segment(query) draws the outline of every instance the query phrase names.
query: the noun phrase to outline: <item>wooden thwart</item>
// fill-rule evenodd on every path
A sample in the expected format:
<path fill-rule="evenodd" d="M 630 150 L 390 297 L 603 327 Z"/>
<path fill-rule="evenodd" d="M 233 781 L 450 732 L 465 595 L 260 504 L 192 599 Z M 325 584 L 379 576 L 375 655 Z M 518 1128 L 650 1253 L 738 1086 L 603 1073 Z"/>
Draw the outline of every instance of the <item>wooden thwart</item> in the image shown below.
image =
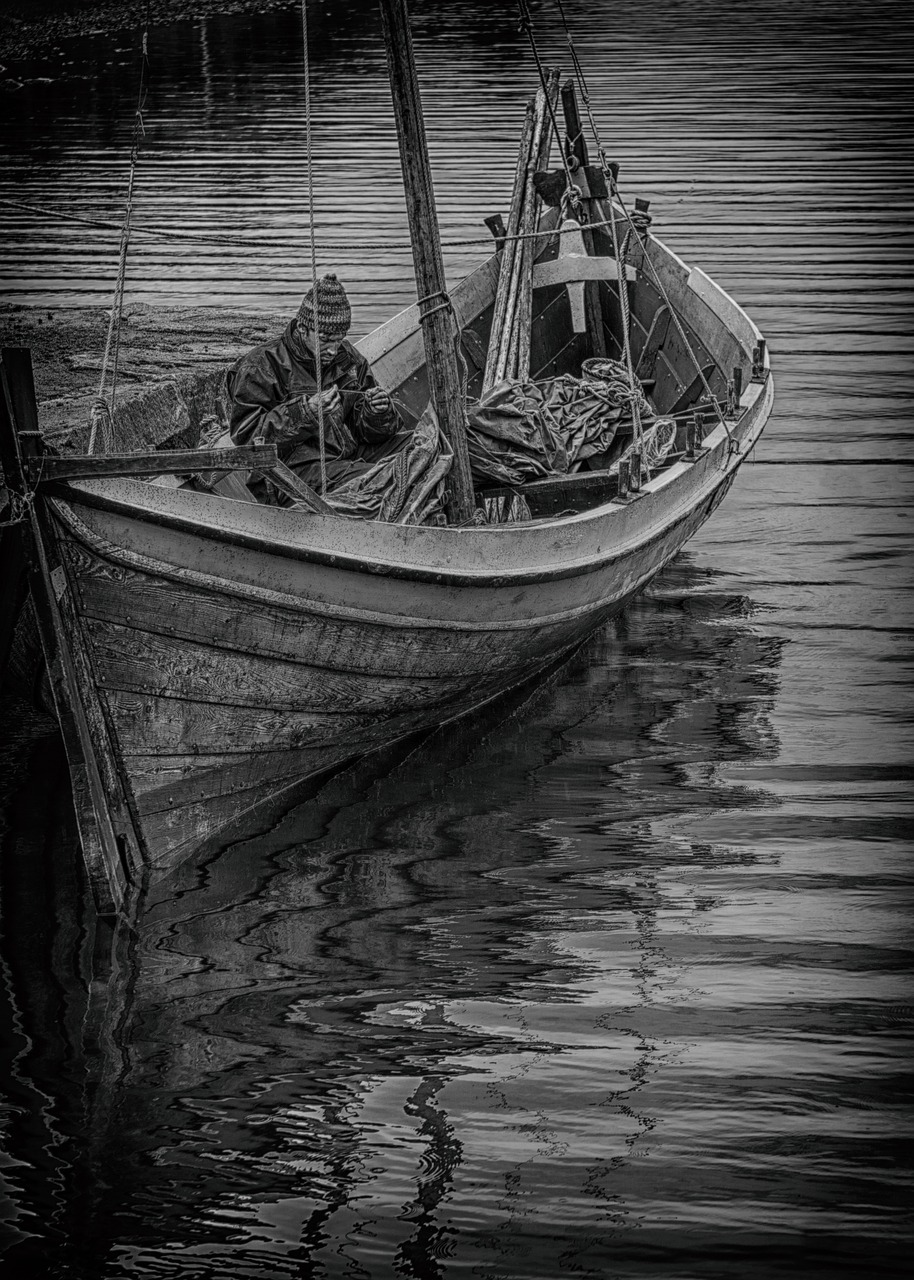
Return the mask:
<path fill-rule="evenodd" d="M 169 474 L 191 474 L 210 471 L 263 470 L 275 467 L 279 461 L 275 444 L 207 450 L 188 450 L 99 455 L 74 455 L 62 457 L 41 456 L 28 459 L 27 476 L 31 483 L 82 479 L 155 476 Z"/>
<path fill-rule="evenodd" d="M 482 491 L 480 496 L 486 498 L 521 495 L 526 500 L 531 513 L 535 518 L 553 516 L 568 511 L 591 508 L 614 498 L 619 493 L 619 476 L 616 470 L 600 470 L 577 473 L 528 482 L 522 486 L 512 487 L 503 486 Z"/>

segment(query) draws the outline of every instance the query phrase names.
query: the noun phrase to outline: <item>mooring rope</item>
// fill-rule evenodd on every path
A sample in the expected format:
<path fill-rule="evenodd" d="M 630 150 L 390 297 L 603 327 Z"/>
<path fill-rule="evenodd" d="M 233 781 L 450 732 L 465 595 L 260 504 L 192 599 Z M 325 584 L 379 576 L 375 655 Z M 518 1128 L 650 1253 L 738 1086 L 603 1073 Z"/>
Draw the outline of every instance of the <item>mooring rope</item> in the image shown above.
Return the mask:
<path fill-rule="evenodd" d="M 100 433 L 104 437 L 102 443 L 106 449 L 111 447 L 111 420 L 116 398 L 117 377 L 119 365 L 120 325 L 122 314 L 135 178 L 141 140 L 145 134 L 143 118 L 146 96 L 146 75 L 148 67 L 148 35 L 151 0 L 147 0 L 143 32 L 138 93 L 133 128 L 124 216 L 121 232 L 117 275 L 104 352 L 97 396 L 92 410 L 88 452 L 94 454 Z M 106 400 L 105 391 L 112 346 L 114 350 L 110 395 Z"/>
<path fill-rule="evenodd" d="M 144 235 L 150 238 L 167 240 L 178 239 L 214 246 L 231 245 L 247 249 L 270 246 L 276 243 L 261 239 L 211 235 L 150 226 L 131 222 L 131 236 Z M 9 207 L 98 228 L 120 231 L 121 224 L 106 220 L 89 218 L 67 212 L 59 208 L 48 207 L 0 197 L 0 207 Z M 345 241 L 322 241 L 322 248 L 332 250 L 384 251 L 399 250 L 408 251 L 412 248 L 408 241 L 354 241 L 350 238 Z M 442 247 L 456 249 L 492 246 L 491 234 L 469 239 L 441 240 Z M 559 234 L 557 228 L 499 236 L 499 242 L 542 239 Z M 588 229 L 599 229 L 611 226 L 609 219 L 587 223 Z"/>
<path fill-rule="evenodd" d="M 327 494 L 327 472 L 325 430 L 322 391 L 321 344 L 319 328 L 319 283 L 317 268 L 313 166 L 311 93 L 307 0 L 301 0 L 303 50 L 307 173 L 308 186 L 309 232 L 312 284 L 312 304 L 319 446 L 319 456 L 322 496 Z"/>

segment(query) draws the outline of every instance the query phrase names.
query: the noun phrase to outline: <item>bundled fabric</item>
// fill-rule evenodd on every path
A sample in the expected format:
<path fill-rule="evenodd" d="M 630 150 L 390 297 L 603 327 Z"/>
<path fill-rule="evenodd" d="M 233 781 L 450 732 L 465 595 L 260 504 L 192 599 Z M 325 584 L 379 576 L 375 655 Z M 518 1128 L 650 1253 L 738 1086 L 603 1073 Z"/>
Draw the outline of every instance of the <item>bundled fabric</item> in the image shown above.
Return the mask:
<path fill-rule="evenodd" d="M 435 523 L 443 511 L 444 480 L 451 467 L 453 454 L 437 423 L 433 410 L 429 407 L 400 449 L 372 464 L 361 466 L 350 475 L 334 482 L 325 496 L 328 503 L 341 515 L 404 524 Z"/>
<path fill-rule="evenodd" d="M 575 470 L 585 459 L 608 451 L 620 424 L 631 417 L 632 394 L 624 364 L 606 359 L 584 362 L 589 376 L 582 379 L 566 375 L 538 382 L 501 382 L 482 401 L 468 406 L 468 446 L 474 478 L 509 485 Z M 642 417 L 653 416 L 639 383 L 635 390 Z"/>
<path fill-rule="evenodd" d="M 587 459 L 606 453 L 623 427 L 631 428 L 633 402 L 636 398 L 643 427 L 640 443 L 642 463 L 649 475 L 672 449 L 676 425 L 671 419 L 655 419 L 639 383 L 632 389 L 622 363 L 602 359 L 584 361 L 584 378 L 563 375 L 542 381 L 503 381 L 481 400 L 467 405 L 467 442 L 473 477 L 478 486 L 520 487 L 526 482 L 576 471 Z M 412 431 L 404 430 L 391 438 L 374 458 L 353 456 L 342 437 L 347 425 L 327 413 L 324 424 L 333 459 L 328 466 L 327 502 L 341 515 L 393 523 L 414 524 L 442 522 L 447 478 L 454 456 L 430 405 Z M 498 520 L 530 518 L 523 499 L 514 506 L 502 504 L 489 515 Z M 615 449 L 614 467 L 635 449 L 633 432 L 624 450 Z"/>

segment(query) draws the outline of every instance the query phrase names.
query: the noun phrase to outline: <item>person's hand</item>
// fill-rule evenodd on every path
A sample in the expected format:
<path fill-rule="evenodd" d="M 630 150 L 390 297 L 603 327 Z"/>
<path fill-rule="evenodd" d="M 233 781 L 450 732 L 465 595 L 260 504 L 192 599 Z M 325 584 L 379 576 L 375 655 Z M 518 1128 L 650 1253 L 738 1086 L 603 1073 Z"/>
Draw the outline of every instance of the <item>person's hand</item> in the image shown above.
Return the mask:
<path fill-rule="evenodd" d="M 317 418 L 320 402 L 324 414 L 336 414 L 342 411 L 342 402 L 338 388 L 334 386 L 320 395 L 315 394 L 309 397 L 304 397 L 307 406 L 312 414 Z"/>
<path fill-rule="evenodd" d="M 366 400 L 371 411 L 375 413 L 380 413 L 388 411 L 391 406 L 391 400 L 389 394 L 379 387 L 374 387 L 368 389 L 365 393 Z"/>

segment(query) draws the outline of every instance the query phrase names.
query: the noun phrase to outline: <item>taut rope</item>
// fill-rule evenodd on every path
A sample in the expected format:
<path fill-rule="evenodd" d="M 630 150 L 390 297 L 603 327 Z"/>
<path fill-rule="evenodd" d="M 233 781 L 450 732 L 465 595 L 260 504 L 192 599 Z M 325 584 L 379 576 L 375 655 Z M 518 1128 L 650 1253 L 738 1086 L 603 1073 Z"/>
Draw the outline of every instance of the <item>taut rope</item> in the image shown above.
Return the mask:
<path fill-rule="evenodd" d="M 623 351 L 631 398 L 635 442 L 639 451 L 641 450 L 643 431 L 636 387 L 636 381 L 630 341 L 630 310 L 624 256 L 620 251 L 620 245 L 616 220 L 611 218 L 611 232 L 618 273 L 618 284 L 622 323 Z M 610 213 L 614 212 L 610 204 Z"/>
<path fill-rule="evenodd" d="M 314 214 L 315 203 L 314 195 L 312 139 L 312 121 L 307 0 L 301 0 L 306 128 L 306 149 L 309 211 L 309 229 L 314 327 L 315 376 L 317 391 L 317 406 L 321 484 L 321 495 L 327 495 L 327 474 L 325 432 L 322 393 L 321 345 L 318 319 L 319 291 Z"/>
<path fill-rule="evenodd" d="M 170 228 L 156 227 L 131 222 L 131 236 L 143 235 L 154 239 L 191 241 L 211 245 L 229 245 L 249 249 L 263 246 L 276 247 L 276 242 L 247 237 L 200 233 Z M 0 207 L 9 207 L 102 229 L 120 230 L 121 224 L 106 220 L 85 217 L 67 212 L 60 208 L 52 208 L 0 197 Z M 322 248 L 330 250 L 352 250 L 355 246 L 361 251 L 391 251 L 408 250 L 412 247 L 408 241 L 359 241 L 357 245 L 351 238 L 345 241 L 322 240 Z M 468 239 L 441 239 L 441 246 L 445 249 L 473 248 L 491 246 L 493 237 L 489 234 Z M 543 239 L 558 235 L 555 229 L 499 236 L 501 242 Z M 589 229 L 610 227 L 610 219 L 587 223 Z"/>
<path fill-rule="evenodd" d="M 117 275 L 97 395 L 91 413 L 91 424 L 88 452 L 94 454 L 100 434 L 105 450 L 111 446 L 111 419 L 115 402 L 119 360 L 120 324 L 122 315 L 135 176 L 141 140 L 145 134 L 143 117 L 146 95 L 146 74 L 148 67 L 148 32 L 151 0 L 147 0 L 142 41 L 142 50 L 138 93 L 133 128 L 125 209 L 121 233 Z M 105 391 L 112 345 L 114 349 L 114 360 L 111 379 L 110 399 L 106 400 Z"/>
<path fill-rule="evenodd" d="M 517 0 L 520 14 L 521 29 L 526 33 L 536 65 L 542 89 L 551 121 L 556 142 L 560 143 L 561 137 L 552 101 L 548 89 L 545 71 L 539 53 L 533 29 L 533 23 L 526 0 Z M 571 199 L 576 194 L 580 197 L 580 189 L 574 184 L 571 171 L 564 147 L 560 146 L 563 166 L 565 171 L 567 192 Z"/>

